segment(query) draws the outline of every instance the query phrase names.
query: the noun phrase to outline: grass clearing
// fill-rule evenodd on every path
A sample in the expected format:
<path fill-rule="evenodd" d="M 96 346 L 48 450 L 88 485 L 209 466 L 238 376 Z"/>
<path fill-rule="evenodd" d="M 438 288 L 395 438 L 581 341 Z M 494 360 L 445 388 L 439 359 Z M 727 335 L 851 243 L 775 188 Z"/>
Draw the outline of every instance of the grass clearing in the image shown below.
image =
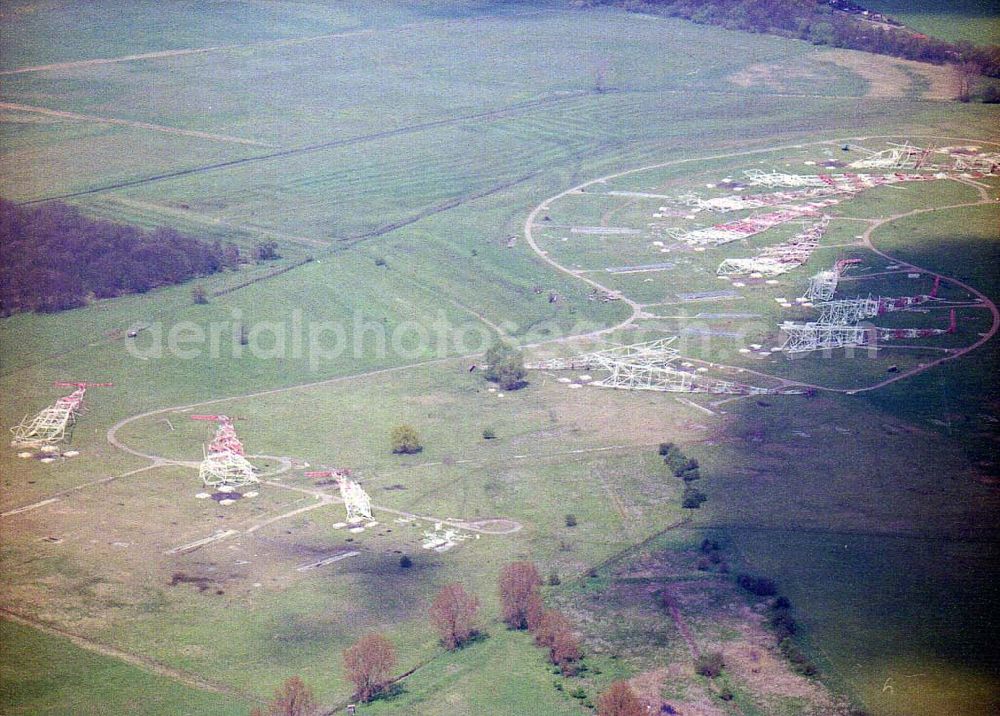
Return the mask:
<path fill-rule="evenodd" d="M 974 545 L 989 544 L 993 490 L 954 433 L 987 436 L 990 397 L 938 390 L 942 374 L 980 387 L 990 374 L 977 353 L 871 397 L 821 396 L 684 404 L 667 395 L 568 387 L 553 374 L 532 374 L 528 388 L 498 397 L 460 357 L 482 349 L 497 325 L 523 344 L 614 326 L 629 315 L 626 305 L 587 300 L 590 287 L 541 263 L 520 236 L 524 218 L 544 198 L 594 177 L 668 161 L 690 161 L 618 177 L 552 204 L 538 241 L 552 258 L 653 305 L 639 328 L 606 336 L 624 342 L 693 324 L 772 345 L 778 318 L 810 315 L 780 310 L 773 297 L 800 295 L 809 274 L 846 254 L 865 258 L 850 288 L 896 295 L 929 290 L 930 279 L 864 278 L 887 262 L 851 244 L 866 225 L 838 217 L 813 260 L 772 284 L 746 286 L 741 300 L 677 303 L 676 293 L 727 287 L 713 275 L 722 256 L 744 256 L 788 236 L 783 229 L 711 252 L 660 252 L 647 225 L 659 201 L 606 195 L 608 191 L 727 193 L 717 183 L 753 167 L 813 174 L 825 160 L 844 161 L 841 136 L 887 134 L 940 144 L 996 137 L 994 109 L 923 101 L 914 85 L 901 100 L 866 98 L 860 74 L 819 62 L 815 48 L 802 43 L 611 11 L 405 3 L 233 5 L 232 12 L 136 3 L 113 26 L 88 20 L 105 4 L 53 3 L 29 12 L 17 2 L 0 47 L 6 68 L 231 43 L 239 48 L 21 73 L 4 77 L 5 101 L 266 142 L 275 150 L 3 110 L 0 193 L 24 200 L 87 190 L 72 201 L 88 213 L 147 226 L 170 224 L 201 236 L 242 245 L 273 237 L 289 262 L 313 253 L 316 261 L 193 307 L 186 285 L 50 316 L 20 315 L 1 320 L 0 421 L 6 427 L 59 396 L 54 379 L 111 380 L 116 387 L 93 391 L 71 441 L 81 456 L 49 465 L 0 454 L 4 511 L 149 464 L 106 444 L 107 429 L 130 414 L 222 398 L 196 411 L 233 414 L 249 453 L 293 457 L 315 467 L 350 466 L 372 495 L 381 524 L 354 534 L 335 527 L 344 509 L 300 491 L 324 489 L 294 470 L 229 508 L 193 498 L 200 489 L 194 468 L 166 465 L 60 495 L 58 501 L 2 519 L 3 603 L 41 620 L 261 697 L 296 672 L 331 706 L 348 698 L 339 651 L 365 631 L 383 629 L 399 648 L 401 670 L 418 667 L 399 695 L 371 706 L 372 713 L 583 713 L 523 634 L 508 633 L 497 622 L 496 573 L 505 562 L 528 558 L 563 580 L 545 592 L 552 601 L 616 594 L 594 610 L 608 627 L 606 644 L 588 633 L 589 674 L 564 683 L 593 697 L 614 678 L 631 676 L 651 694 L 745 714 L 803 713 L 804 694 L 767 695 L 746 670 L 726 675 L 735 699 L 725 708 L 685 659 L 685 641 L 671 618 L 646 600 L 649 575 L 614 572 L 646 549 L 675 553 L 678 601 L 697 639 L 747 656 L 755 644 L 741 597 L 688 563 L 699 532 L 669 531 L 650 547 L 643 542 L 686 517 L 739 545 L 732 558 L 774 576 L 793 598 L 810 657 L 826 665 L 825 677 L 880 715 L 972 707 L 991 684 L 981 640 L 935 658 L 937 647 L 986 624 L 987 607 L 928 620 L 952 584 L 971 600 L 987 592 L 991 573 Z M 995 238 L 995 212 L 985 207 L 927 214 L 879 228 L 876 246 L 993 290 L 985 241 Z M 733 341 L 687 339 L 685 354 L 792 377 L 855 385 L 928 358 L 890 353 L 854 361 L 746 358 Z M 436 589 L 457 580 L 481 598 L 488 639 L 443 655 L 423 614 Z M 117 435 L 132 448 L 182 461 L 197 461 L 212 429 L 176 409 L 128 422 Z M 975 200 L 975 190 L 949 181 L 881 190 L 837 208 L 848 218 Z M 701 461 L 707 502 L 694 516 L 677 505 L 681 488 L 654 453 L 667 438 Z M 512 534 L 481 534 L 442 554 L 421 549 L 422 533 L 440 518 L 521 525 Z M 878 690 L 887 650 L 914 633 L 914 649 L 897 653 L 930 675 L 893 703 Z M 220 338 L 191 357 L 152 348 L 180 324 Z M 783 85 L 729 82 L 744 69 L 779 63 L 805 68 Z M 425 451 L 411 458 L 389 454 L 388 430 L 406 420 L 424 437 Z M 49 695 L 12 696 L 11 708 L 56 713 L 67 692 L 45 683 Z M 984 310 L 962 309 L 952 347 L 988 328 Z M 320 347 L 293 348 L 295 321 L 331 327 Z M 111 668 L 67 653 L 46 662 L 85 676 Z M 639 236 L 600 237 L 564 230 L 564 225 L 639 227 Z M 678 264 L 662 273 L 609 275 L 605 268 L 662 261 Z M 218 292 L 267 269 L 259 266 L 204 281 Z M 230 339 L 241 323 L 256 328 L 252 350 L 239 351 Z M 882 618 L 911 586 L 917 597 L 897 618 Z M 220 531 L 235 532 L 200 548 L 163 554 Z M 939 320 L 934 313 L 885 318 L 904 326 Z M 232 397 L 339 377 L 344 380 L 243 398 Z M 299 566 L 353 551 L 360 554 L 305 572 Z M 538 351 L 572 355 L 580 343 L 549 343 Z M 834 548 L 845 531 L 856 548 L 841 562 Z M 870 600 L 853 612 L 855 572 Z M 39 683 L 39 667 L 25 661 L 17 679 Z M 930 561 L 933 589 L 909 579 Z M 597 66 L 607 66 L 608 92 L 593 91 Z M 121 333 L 145 324 L 131 352 Z M 149 713 L 176 713 L 169 693 Z M 756 319 L 697 317 L 736 311 Z M 131 697 L 112 680 L 109 699 Z M 66 42 L 29 42 L 32 37 L 66 36 Z M 404 523 L 390 509 L 426 518 Z M 935 238 L 962 236 L 938 251 Z M 31 634 L 9 638 L 36 648 Z"/>
<path fill-rule="evenodd" d="M 147 715 L 171 713 L 202 714 L 206 716 L 234 716 L 247 713 L 250 705 L 225 696 L 205 692 L 126 664 L 117 659 L 83 650 L 64 639 L 4 619 L 0 624 L 0 638 L 4 646 L 4 666 L 0 680 L 0 705 L 7 714 L 55 715 L 60 714 L 105 714 L 111 712 Z"/>

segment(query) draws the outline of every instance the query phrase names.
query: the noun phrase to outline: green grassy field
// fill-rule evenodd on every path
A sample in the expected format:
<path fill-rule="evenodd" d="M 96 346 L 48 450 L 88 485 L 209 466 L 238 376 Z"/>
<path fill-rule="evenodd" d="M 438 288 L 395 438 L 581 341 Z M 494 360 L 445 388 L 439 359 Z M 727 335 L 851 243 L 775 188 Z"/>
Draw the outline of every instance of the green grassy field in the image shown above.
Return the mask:
<path fill-rule="evenodd" d="M 962 41 L 985 45 L 1000 43 L 1000 24 L 996 18 L 1000 8 L 994 0 L 957 0 L 946 4 L 925 0 L 914 2 L 907 0 L 870 0 L 864 6 L 889 14 L 913 29 L 938 38 L 955 42 Z"/>
<path fill-rule="evenodd" d="M 0 114 L 0 195 L 23 202 L 63 196 L 90 215 L 151 227 L 166 224 L 213 241 L 278 240 L 284 264 L 315 258 L 292 271 L 228 292 L 272 266 L 251 266 L 204 280 L 212 302 L 195 307 L 187 284 L 52 315 L 19 315 L 0 320 L 0 424 L 8 427 L 62 394 L 52 380 L 108 380 L 115 387 L 94 389 L 70 441 L 82 455 L 46 465 L 0 450 L 0 505 L 5 512 L 51 498 L 53 503 L 0 518 L 0 603 L 24 616 L 209 680 L 248 697 L 222 698 L 68 646 L 40 632 L 3 621 L 0 708 L 4 713 L 181 713 L 244 713 L 291 674 L 300 674 L 330 708 L 349 699 L 340 650 L 366 631 L 383 630 L 400 651 L 401 690 L 362 713 L 589 713 L 568 691 L 580 687 L 591 701 L 611 681 L 676 663 L 675 677 L 649 693 L 729 714 L 806 714 L 796 695 L 769 695 L 745 672 L 727 673 L 735 699 L 727 706 L 691 667 L 686 645 L 668 616 L 634 591 L 629 569 L 661 550 L 696 642 L 743 648 L 738 606 L 753 607 L 722 575 L 693 570 L 691 553 L 704 533 L 720 536 L 732 566 L 771 575 L 795 604 L 801 643 L 833 689 L 881 716 L 988 712 L 997 682 L 986 658 L 995 580 L 994 393 L 985 391 L 996 361 L 991 347 L 865 397 L 823 394 L 738 402 L 569 387 L 550 373 L 532 373 L 528 388 L 501 396 L 468 368 L 498 329 L 536 354 L 568 355 L 600 342 L 554 343 L 554 339 L 615 326 L 630 315 L 626 305 L 589 300 L 590 286 L 541 262 L 523 239 L 524 217 L 545 198 L 596 177 L 652 165 L 552 203 L 535 237 L 551 258 L 650 306 L 638 326 L 606 337 L 625 342 L 679 331 L 685 355 L 826 385 L 858 387 L 941 354 L 903 350 L 850 360 L 746 356 L 735 339 L 703 341 L 685 327 L 735 332 L 768 347 L 778 342 L 777 319 L 809 317 L 805 309 L 780 310 L 774 296 L 799 296 L 809 275 L 846 254 L 864 259 L 848 288 L 896 296 L 930 289 L 929 277 L 876 276 L 888 261 L 852 244 L 868 221 L 912 209 L 977 201 L 979 188 L 950 180 L 879 189 L 836 207 L 830 230 L 812 261 L 769 284 L 748 285 L 735 300 L 680 303 L 677 293 L 730 287 L 713 276 L 719 261 L 788 238 L 787 227 L 719 251 L 660 253 L 648 237 L 573 234 L 571 226 L 646 227 L 659 200 L 600 196 L 605 191 L 726 194 L 714 184 L 754 168 L 813 173 L 824 160 L 844 160 L 844 137 L 873 148 L 907 137 L 936 145 L 998 141 L 994 107 L 865 97 L 866 82 L 842 68 L 814 64 L 809 44 L 618 12 L 521 3 L 129 3 L 6 3 L 0 55 L 4 72 L 52 62 L 75 65 L 5 74 L 2 95 Z M 995 295 L 996 206 L 929 213 L 882 226 L 872 235 L 876 247 Z M 544 594 L 578 618 L 592 670 L 577 678 L 555 677 L 527 635 L 508 632 L 497 620 L 496 574 L 513 559 L 531 559 L 563 580 Z M 107 443 L 108 429 L 130 415 L 167 409 L 126 423 L 116 436 L 132 449 L 177 461 L 199 461 L 212 424 L 188 420 L 191 411 L 233 414 L 249 453 L 301 460 L 251 498 L 226 508 L 194 497 L 202 488 L 190 466 L 150 464 Z M 482 600 L 483 639 L 452 655 L 442 652 L 424 614 L 438 587 L 459 580 Z M 350 466 L 372 496 L 380 524 L 355 535 L 335 527 L 345 517 L 339 502 L 318 507 L 302 466 Z M 681 487 L 654 454 L 661 440 L 675 440 L 701 461 L 708 502 L 694 515 L 678 506 Z M 442 555 L 421 548 L 422 534 L 441 519 L 520 525 L 512 534 L 479 533 Z M 742 85 L 732 77 L 745 67 L 779 62 L 807 68 L 786 86 Z M 426 447 L 418 457 L 391 455 L 387 432 L 403 420 L 418 428 Z M 961 308 L 959 332 L 934 345 L 958 348 L 989 328 L 985 310 Z M 884 316 L 887 325 L 942 325 L 944 313 Z M 172 330 L 206 335 L 190 356 L 168 346 Z M 610 274 L 607 267 L 675 261 L 659 274 Z M 360 553 L 318 570 L 297 568 L 346 547 Z M 223 528 L 235 534 L 192 551 L 170 552 Z M 193 52 L 106 63 L 87 60 L 200 48 Z M 960 302 L 969 296 L 945 281 L 941 295 Z M 807 680 L 794 685 L 811 700 L 822 688 Z M 251 330 L 248 348 L 232 339 L 242 323 Z M 952 610 L 947 593 L 973 605 Z M 752 313 L 750 320 L 699 315 Z M 266 471 L 282 461 L 257 458 Z"/>
<path fill-rule="evenodd" d="M 135 714 L 157 714 L 176 713 L 214 715 L 245 714 L 251 707 L 232 698 L 182 686 L 172 679 L 153 675 L 145 670 L 128 665 L 117 659 L 82 650 L 63 638 L 48 635 L 25 626 L 5 620 L 0 623 L 0 638 L 3 644 L 4 666 L 0 673 L 0 695 L 5 713 L 38 715 L 126 713 Z"/>

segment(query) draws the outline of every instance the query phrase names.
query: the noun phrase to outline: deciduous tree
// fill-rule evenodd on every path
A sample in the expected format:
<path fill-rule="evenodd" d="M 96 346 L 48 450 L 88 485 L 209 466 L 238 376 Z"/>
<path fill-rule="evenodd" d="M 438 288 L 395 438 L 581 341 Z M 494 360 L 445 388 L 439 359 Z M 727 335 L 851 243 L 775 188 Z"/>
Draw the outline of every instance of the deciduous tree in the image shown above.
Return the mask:
<path fill-rule="evenodd" d="M 542 615 L 542 603 L 539 589 L 542 582 L 538 569 L 533 563 L 523 561 L 510 563 L 501 571 L 499 583 L 502 617 L 505 623 L 515 629 L 535 628 Z"/>
<path fill-rule="evenodd" d="M 319 712 L 319 706 L 310 688 L 297 676 L 293 676 L 285 681 L 280 688 L 275 691 L 274 698 L 268 706 L 266 711 L 260 708 L 254 709 L 250 716 L 316 716 Z"/>
<path fill-rule="evenodd" d="M 362 701 L 369 701 L 384 691 L 391 682 L 391 674 L 396 665 L 395 649 L 390 641 L 382 634 L 370 634 L 363 637 L 343 652 L 344 665 L 348 676 L 355 688 L 355 697 Z"/>
<path fill-rule="evenodd" d="M 555 610 L 545 610 L 539 619 L 534 631 L 536 643 L 549 649 L 549 658 L 552 664 L 560 667 L 565 675 L 574 670 L 573 664 L 581 658 L 582 654 L 578 639 L 574 633 L 571 622 L 562 614 Z"/>
<path fill-rule="evenodd" d="M 488 365 L 485 375 L 488 380 L 496 383 L 505 390 L 514 390 L 524 385 L 524 378 L 527 374 L 524 364 L 522 352 L 502 341 L 497 341 L 486 352 L 485 359 Z"/>
<path fill-rule="evenodd" d="M 626 681 L 616 681 L 598 698 L 597 709 L 598 716 L 645 716 L 646 712 L 641 702 Z"/>
<path fill-rule="evenodd" d="M 475 633 L 475 619 L 479 605 L 478 598 L 468 593 L 460 584 L 449 584 L 442 588 L 434 599 L 430 609 L 430 617 L 438 631 L 443 645 L 449 650 L 457 649 Z"/>

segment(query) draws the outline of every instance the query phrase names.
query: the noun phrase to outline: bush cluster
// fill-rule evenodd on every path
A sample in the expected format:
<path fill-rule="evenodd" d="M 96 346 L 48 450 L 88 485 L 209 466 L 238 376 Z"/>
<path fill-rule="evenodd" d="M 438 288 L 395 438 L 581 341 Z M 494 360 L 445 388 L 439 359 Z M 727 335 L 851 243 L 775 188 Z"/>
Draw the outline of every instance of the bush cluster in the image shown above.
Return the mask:
<path fill-rule="evenodd" d="M 774 596 L 777 592 L 775 583 L 769 578 L 742 573 L 737 576 L 737 584 L 745 590 L 757 596 L 765 597 L 768 596 Z"/>
<path fill-rule="evenodd" d="M 685 488 L 682 494 L 682 507 L 689 509 L 698 509 L 707 499 L 705 493 L 693 486 L 693 482 L 701 479 L 699 463 L 697 459 L 687 457 L 681 449 L 672 442 L 664 442 L 659 445 L 659 454 L 663 459 L 665 464 L 677 478 L 685 481 Z"/>

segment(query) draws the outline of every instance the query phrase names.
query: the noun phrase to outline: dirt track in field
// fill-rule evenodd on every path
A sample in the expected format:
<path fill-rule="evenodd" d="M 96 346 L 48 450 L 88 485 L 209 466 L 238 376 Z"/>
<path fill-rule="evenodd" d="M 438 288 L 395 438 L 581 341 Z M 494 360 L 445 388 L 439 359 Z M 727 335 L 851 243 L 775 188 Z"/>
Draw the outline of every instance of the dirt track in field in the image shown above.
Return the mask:
<path fill-rule="evenodd" d="M 91 115 L 51 109 L 18 103 L 0 102 L 0 110 L 37 114 L 66 120 L 115 125 L 154 131 L 167 134 L 186 136 L 213 141 L 271 148 L 276 146 L 254 140 L 194 130 L 188 130 L 150 123 Z"/>

